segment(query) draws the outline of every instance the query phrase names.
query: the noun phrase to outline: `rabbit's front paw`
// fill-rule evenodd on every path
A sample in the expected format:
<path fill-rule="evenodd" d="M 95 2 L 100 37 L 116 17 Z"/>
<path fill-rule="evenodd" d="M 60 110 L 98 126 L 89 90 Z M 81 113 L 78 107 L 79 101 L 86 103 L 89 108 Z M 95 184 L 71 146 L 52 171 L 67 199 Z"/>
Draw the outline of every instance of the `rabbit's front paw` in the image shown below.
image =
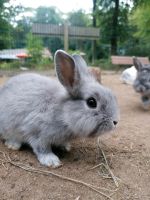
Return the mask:
<path fill-rule="evenodd" d="M 19 150 L 21 146 L 21 143 L 17 142 L 18 141 L 7 140 L 6 139 L 5 144 L 9 149 L 15 150 Z"/>
<path fill-rule="evenodd" d="M 55 168 L 58 167 L 62 165 L 58 157 L 53 153 L 45 154 L 43 154 L 45 153 L 38 155 L 38 160 L 39 160 L 41 164 L 46 166 Z"/>

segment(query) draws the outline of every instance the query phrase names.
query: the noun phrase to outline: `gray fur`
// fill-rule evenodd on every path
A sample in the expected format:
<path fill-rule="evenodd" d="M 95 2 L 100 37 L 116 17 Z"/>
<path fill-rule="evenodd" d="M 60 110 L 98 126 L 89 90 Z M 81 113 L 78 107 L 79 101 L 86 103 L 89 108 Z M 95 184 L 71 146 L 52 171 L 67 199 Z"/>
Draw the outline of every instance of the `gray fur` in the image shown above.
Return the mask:
<path fill-rule="evenodd" d="M 147 95 L 145 94 L 150 94 L 150 64 L 144 65 L 136 58 L 132 59 L 135 61 L 133 62 L 138 72 L 137 75 L 136 79 L 134 83 L 134 88 L 136 91 L 137 92 L 141 93 Z"/>
<path fill-rule="evenodd" d="M 58 50 L 55 54 L 55 64 L 57 76 L 60 81 L 50 78 L 35 74 L 26 74 L 18 75 L 10 79 L 0 90 L 0 136 L 4 139 L 7 146 L 14 149 L 19 149 L 22 143 L 27 143 L 32 147 L 40 162 L 45 165 L 56 167 L 60 165 L 60 161 L 56 155 L 52 153 L 51 145 L 67 145 L 68 142 L 74 138 L 79 137 L 83 137 L 98 136 L 115 128 L 114 121 L 118 121 L 118 107 L 116 99 L 112 92 L 97 82 L 92 75 L 90 75 L 87 69 L 82 70 L 82 62 L 77 62 L 75 57 L 72 57 L 62 50 Z M 73 68 L 69 71 L 74 74 L 72 82 L 68 81 L 66 75 L 62 73 L 62 71 L 66 62 L 67 57 L 68 67 Z M 90 97 L 94 97 L 97 101 L 97 109 L 89 108 L 85 100 Z"/>
<path fill-rule="evenodd" d="M 140 62 L 137 58 L 133 58 L 133 62 L 136 68 L 138 73 L 137 74 L 136 80 L 134 82 L 133 86 L 136 92 L 140 93 L 141 95 L 141 100 L 144 107 L 145 108 L 150 108 L 150 64 L 145 65 Z"/>

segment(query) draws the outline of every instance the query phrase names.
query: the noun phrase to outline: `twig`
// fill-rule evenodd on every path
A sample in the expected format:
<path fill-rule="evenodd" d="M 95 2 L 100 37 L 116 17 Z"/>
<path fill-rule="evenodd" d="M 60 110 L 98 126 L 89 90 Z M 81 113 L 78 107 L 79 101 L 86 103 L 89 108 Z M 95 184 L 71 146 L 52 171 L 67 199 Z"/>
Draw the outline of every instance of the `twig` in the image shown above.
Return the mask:
<path fill-rule="evenodd" d="M 76 184 L 79 184 L 83 186 L 87 187 L 103 196 L 108 199 L 111 200 L 113 200 L 112 197 L 111 197 L 106 194 L 102 192 L 97 189 L 96 188 L 96 187 L 90 184 L 86 183 L 82 181 L 71 178 L 61 175 L 55 173 L 50 171 L 42 170 L 28 166 L 22 163 L 13 162 L 10 158 L 8 154 L 7 157 L 5 153 L 0 151 L 4 157 L 5 158 L 4 162 L 7 163 L 5 162 L 9 163 L 14 166 L 22 169 L 26 171 L 27 171 L 39 174 L 47 175 L 47 176 L 51 175 L 61 179 L 66 180 L 72 182 Z M 104 189 L 100 188 L 98 188 L 102 190 Z"/>
<path fill-rule="evenodd" d="M 80 198 L 80 196 L 79 196 L 74 200 L 79 200 Z"/>
<path fill-rule="evenodd" d="M 1 164 L 7 171 L 8 169 L 9 168 L 5 166 L 4 162 L 1 162 Z"/>
<path fill-rule="evenodd" d="M 119 185 L 115 175 L 113 173 L 110 168 L 107 160 L 104 152 L 100 146 L 100 138 L 98 138 L 98 146 L 102 153 L 103 157 L 105 161 L 106 167 L 110 174 L 117 188 L 119 187 Z"/>
<path fill-rule="evenodd" d="M 113 193 L 117 191 L 118 189 L 118 188 L 113 190 L 111 189 L 106 189 L 108 188 L 94 186 L 94 188 L 99 189 L 106 191 L 113 192 Z M 112 196 L 112 195 L 111 194 L 111 196 Z"/>
<path fill-rule="evenodd" d="M 7 161 L 5 161 L 2 159 L 0 159 L 1 164 L 7 171 L 8 169 L 9 168 L 5 166 L 5 163 L 7 163 Z M 0 152 L 3 156 L 6 160 L 6 157 L 5 153 L 0 151 Z"/>
<path fill-rule="evenodd" d="M 98 167 L 105 164 L 101 163 L 89 169 L 90 170 L 96 169 Z"/>

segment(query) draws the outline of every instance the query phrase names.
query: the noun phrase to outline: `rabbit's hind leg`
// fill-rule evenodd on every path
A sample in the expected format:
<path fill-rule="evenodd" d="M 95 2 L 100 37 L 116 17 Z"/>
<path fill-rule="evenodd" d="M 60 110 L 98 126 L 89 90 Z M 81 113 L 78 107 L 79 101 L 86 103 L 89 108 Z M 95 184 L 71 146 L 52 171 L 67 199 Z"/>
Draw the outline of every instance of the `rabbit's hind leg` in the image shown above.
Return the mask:
<path fill-rule="evenodd" d="M 21 143 L 21 142 L 16 141 L 9 139 L 8 138 L 5 142 L 5 145 L 10 149 L 15 150 L 19 150 L 22 144 Z"/>

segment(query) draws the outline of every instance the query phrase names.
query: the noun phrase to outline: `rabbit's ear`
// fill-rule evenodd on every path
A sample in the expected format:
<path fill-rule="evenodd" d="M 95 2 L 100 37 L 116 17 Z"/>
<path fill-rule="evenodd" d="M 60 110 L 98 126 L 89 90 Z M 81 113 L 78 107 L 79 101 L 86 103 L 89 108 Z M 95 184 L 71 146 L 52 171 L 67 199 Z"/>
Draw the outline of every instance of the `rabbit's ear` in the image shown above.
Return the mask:
<path fill-rule="evenodd" d="M 87 63 L 85 61 L 80 55 L 74 54 L 73 57 L 75 61 L 76 66 L 78 67 L 79 71 L 81 71 L 81 73 L 83 73 L 87 72 Z"/>
<path fill-rule="evenodd" d="M 143 66 L 139 59 L 135 57 L 133 57 L 133 63 L 136 69 L 139 71 Z"/>
<path fill-rule="evenodd" d="M 65 51 L 61 50 L 57 50 L 54 57 L 56 72 L 59 80 L 66 89 L 67 89 L 73 96 L 76 91 L 79 84 L 79 80 L 80 78 L 77 67 L 76 66 L 75 62 L 72 56 L 68 55 Z"/>

